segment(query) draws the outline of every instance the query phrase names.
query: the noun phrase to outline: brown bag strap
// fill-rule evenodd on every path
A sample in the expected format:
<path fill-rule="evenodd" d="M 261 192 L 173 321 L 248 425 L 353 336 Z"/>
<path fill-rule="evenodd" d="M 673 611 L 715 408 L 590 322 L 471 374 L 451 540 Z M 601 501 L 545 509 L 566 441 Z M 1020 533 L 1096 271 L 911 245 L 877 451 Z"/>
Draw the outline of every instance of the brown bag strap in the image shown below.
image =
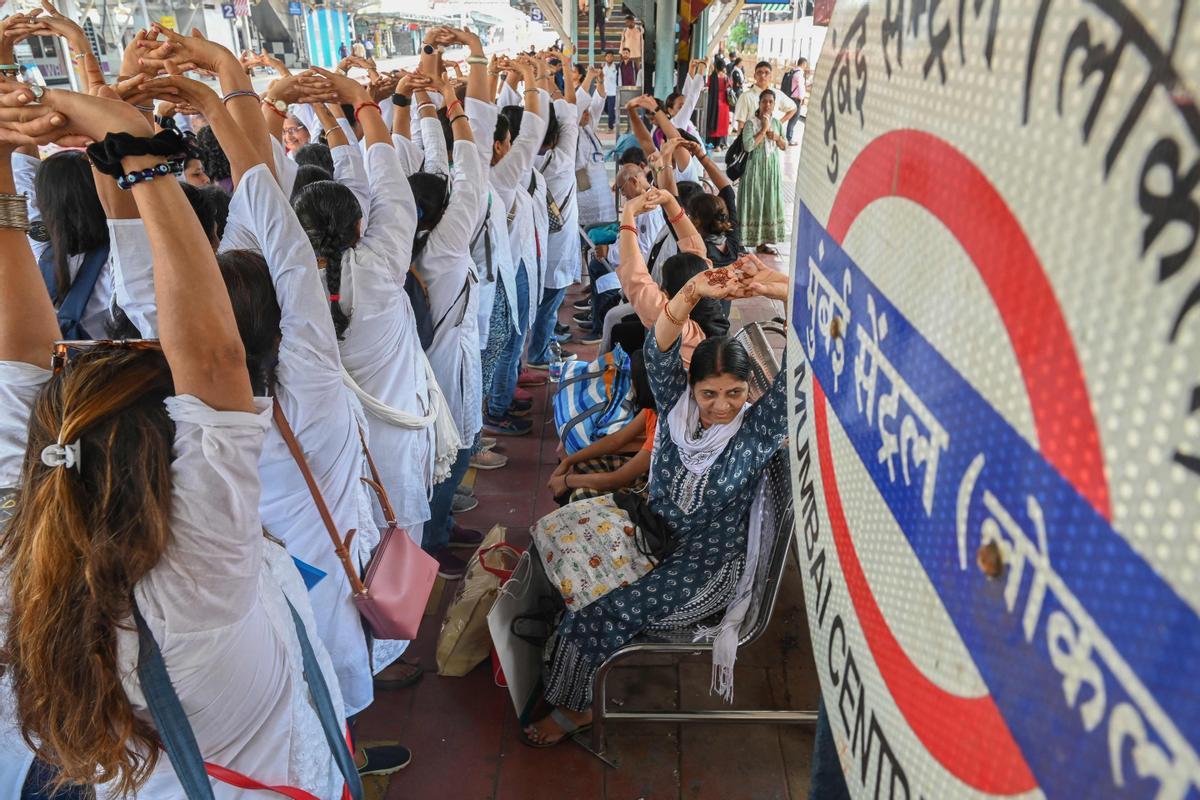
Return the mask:
<path fill-rule="evenodd" d="M 365 594 L 366 590 L 350 557 L 348 547 L 353 539 L 355 531 L 351 530 L 343 542 L 301 448 L 279 403 L 276 399 L 273 403 L 273 418 L 291 454 L 302 474 L 331 539 L 335 552 L 343 566 L 351 585 L 352 592 L 357 595 Z"/>
<path fill-rule="evenodd" d="M 362 477 L 361 480 L 374 490 L 378 498 L 387 522 L 394 525 L 396 516 L 380 475 L 367 444 L 361 425 L 358 429 L 361 445 L 372 475 L 372 481 Z"/>

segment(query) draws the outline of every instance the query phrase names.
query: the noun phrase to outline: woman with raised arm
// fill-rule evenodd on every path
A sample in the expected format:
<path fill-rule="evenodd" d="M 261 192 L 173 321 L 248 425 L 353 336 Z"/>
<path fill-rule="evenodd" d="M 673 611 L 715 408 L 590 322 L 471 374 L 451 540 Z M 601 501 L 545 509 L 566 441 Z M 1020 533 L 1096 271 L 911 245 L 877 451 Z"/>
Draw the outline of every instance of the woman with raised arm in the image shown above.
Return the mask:
<path fill-rule="evenodd" d="M 330 660 L 317 636 L 305 588 L 285 550 L 264 537 L 259 512 L 259 456 L 270 420 L 269 403 L 254 400 L 233 310 L 214 256 L 182 190 L 148 140 L 152 130 L 142 115 L 124 102 L 47 89 L 30 113 L 43 109 L 67 122 L 61 133 L 93 138 L 92 158 L 110 180 L 119 175 L 139 206 L 153 251 L 160 340 L 58 343 L 52 362 L 45 356 L 57 334 L 54 315 L 19 229 L 1 229 L 0 264 L 9 290 L 0 304 L 0 388 L 9 412 L 0 431 L 0 474 L 18 489 L 0 556 L 7 612 L 3 649 L 21 731 L 62 782 L 101 785 L 103 794 L 172 799 L 185 794 L 177 769 L 214 765 L 229 771 L 224 779 L 200 777 L 221 800 L 243 796 L 226 779 L 292 787 L 316 798 L 362 791 L 345 738 L 341 698 Z M 7 82 L 0 89 L 4 110 L 33 100 L 27 90 Z M 183 711 L 171 731 L 158 727 L 171 705 Z M 168 735 L 177 746 L 170 762 L 161 750 Z M 0 140 L 11 142 L 13 127 L 0 120 Z M 9 208 L 3 219 L 19 222 L 19 208 Z M 179 733 L 188 728 L 195 742 L 189 746 Z"/>
<path fill-rule="evenodd" d="M 529 191 L 534 176 L 533 163 L 537 150 L 544 138 L 548 117 L 549 95 L 535 86 L 537 64 L 528 56 L 507 63 L 510 74 L 519 74 L 524 84 L 525 107 L 508 106 L 500 112 L 494 136 L 491 177 L 492 188 L 506 214 L 512 263 L 516 266 L 514 298 L 517 308 L 512 339 L 497 361 L 487 401 L 485 424 L 494 428 L 506 425 L 523 429 L 530 425 L 509 412 L 527 412 L 532 406 L 532 399 L 516 399 L 520 370 L 520 361 L 530 326 L 530 310 L 537 305 L 533 300 L 539 277 L 539 244 L 533 213 L 533 198 Z"/>
<path fill-rule="evenodd" d="M 578 185 L 579 221 L 585 231 L 592 226 L 612 223 L 617 217 L 613 193 L 608 181 L 604 147 L 599 138 L 597 126 L 604 107 L 603 80 L 601 70 L 593 68 L 585 72 L 581 86 L 577 91 L 576 109 L 580 120 L 575 166 Z M 590 88 L 594 85 L 596 89 L 593 94 Z"/>
<path fill-rule="evenodd" d="M 430 502 L 431 518 L 425 525 L 422 547 L 440 561 L 439 574 L 451 580 L 465 574 L 466 562 L 450 550 L 452 519 L 450 513 L 455 490 L 469 467 L 471 447 L 482 426 L 481 349 L 478 327 L 478 278 L 470 244 L 478 228 L 486 190 L 483 173 L 468 117 L 456 99 L 450 99 L 449 118 L 454 137 L 452 180 L 441 172 L 418 172 L 408 176 L 417 210 L 417 223 L 412 252 L 413 268 L 427 291 L 434 336 L 426 351 L 458 429 L 461 447 L 447 478 L 435 486 Z M 437 140 L 443 137 L 427 92 L 415 93 L 427 134 L 426 169 L 446 169 L 436 157 Z M 456 98 L 449 80 L 441 80 L 436 87 L 446 98 Z"/>
<path fill-rule="evenodd" d="M 575 83 L 576 74 L 568 58 L 563 58 L 564 98 L 554 100 L 552 117 L 536 168 L 544 175 L 547 186 L 547 201 L 550 229 L 546 247 L 547 263 L 543 294 L 536 310 L 529 348 L 529 367 L 537 369 L 548 369 L 550 358 L 550 343 L 555 336 L 554 328 L 566 291 L 580 276 L 580 254 L 578 224 L 579 210 L 575 169 L 578 140 L 578 114 L 576 106 Z"/>
<path fill-rule="evenodd" d="M 750 358 L 739 343 L 726 337 L 709 338 L 697 346 L 688 367 L 681 358 L 682 330 L 697 303 L 753 294 L 786 298 L 787 276 L 781 282 L 750 267 L 746 273 L 722 268 L 695 275 L 663 308 L 642 350 L 658 414 L 649 495 L 643 512 L 655 518 L 668 546 L 656 566 L 635 581 L 609 590 L 578 611 L 567 610 L 551 647 L 544 676 L 546 700 L 555 707 L 549 716 L 522 729 L 524 742 L 535 747 L 549 747 L 591 725 L 592 686 L 596 671 L 608 656 L 646 628 L 684 628 L 723 610 L 734 599 L 745 562 L 752 507 L 762 470 L 786 437 L 786 369 L 780 370 L 770 389 L 752 406 L 749 401 Z M 727 697 L 731 692 L 736 635 L 729 649 L 727 635 L 722 648 L 714 651 L 714 688 Z M 595 523 L 587 513 L 577 523 Z"/>

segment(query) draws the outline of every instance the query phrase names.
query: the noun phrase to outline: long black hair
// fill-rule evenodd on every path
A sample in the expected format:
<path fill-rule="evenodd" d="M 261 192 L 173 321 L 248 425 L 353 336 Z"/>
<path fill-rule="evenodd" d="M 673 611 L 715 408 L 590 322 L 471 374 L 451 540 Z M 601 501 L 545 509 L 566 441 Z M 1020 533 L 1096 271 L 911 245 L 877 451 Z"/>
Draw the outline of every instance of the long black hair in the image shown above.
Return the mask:
<path fill-rule="evenodd" d="M 310 142 L 297 149 L 294 156 L 294 161 L 298 166 L 313 165 L 321 168 L 331 175 L 334 171 L 334 164 L 330 149 L 326 144 Z"/>
<path fill-rule="evenodd" d="M 672 297 L 681 291 L 691 278 L 705 271 L 708 266 L 704 259 L 692 253 L 679 253 L 668 258 L 663 265 L 663 290 Z M 729 322 L 720 302 L 710 298 L 704 298 L 699 301 L 690 313 L 690 318 L 697 323 L 708 338 L 725 336 L 729 329 Z"/>
<path fill-rule="evenodd" d="M 415 202 L 417 214 L 417 223 L 411 258 L 414 264 L 424 249 L 430 234 L 441 221 L 449 201 L 450 182 L 445 175 L 420 171 L 412 174 L 408 178 Z"/>
<path fill-rule="evenodd" d="M 362 217 L 361 207 L 351 190 L 339 183 L 329 180 L 320 180 L 305 186 L 293 201 L 293 208 L 317 256 L 325 261 L 324 276 L 329 298 L 329 305 L 337 337 L 341 339 L 351 319 L 341 308 L 339 296 L 345 252 L 356 244 L 359 238 L 359 223 Z"/>
<path fill-rule="evenodd" d="M 275 374 L 281 337 L 281 313 L 269 268 L 261 253 L 248 250 L 231 250 L 218 254 L 217 262 L 227 290 L 246 356 L 246 363 L 253 392 L 257 397 L 274 394 Z"/>
<path fill-rule="evenodd" d="M 195 144 L 206 173 L 213 182 L 231 178 L 231 170 L 229 162 L 217 138 L 212 130 L 211 126 L 205 126 L 196 133 Z"/>
<path fill-rule="evenodd" d="M 54 303 L 59 304 L 69 291 L 72 282 L 69 266 L 69 258 L 108 244 L 109 239 L 106 215 L 98 197 L 89 160 L 81 151 L 66 150 L 51 155 L 40 164 L 35 179 L 35 191 L 38 205 L 48 236 L 54 259 L 55 291 Z"/>
<path fill-rule="evenodd" d="M 333 174 L 316 163 L 305 163 L 297 168 L 290 199 L 293 203 L 305 187 L 316 182 L 333 180 Z"/>
<path fill-rule="evenodd" d="M 500 109 L 499 115 L 507 120 L 511 137 L 514 139 L 519 136 L 524 113 L 524 107 L 517 105 L 509 105 Z"/>
<path fill-rule="evenodd" d="M 558 143 L 561 127 L 555 111 L 554 105 L 552 102 L 549 107 L 549 112 L 547 129 L 541 147 L 540 152 L 544 153 L 556 147 Z"/>
<path fill-rule="evenodd" d="M 690 386 L 694 386 L 699 382 L 707 378 L 720 375 L 731 375 L 739 380 L 749 381 L 752 368 L 749 356 L 742 344 L 732 337 L 723 336 L 708 337 L 694 348 L 689 367 L 688 380 Z"/>

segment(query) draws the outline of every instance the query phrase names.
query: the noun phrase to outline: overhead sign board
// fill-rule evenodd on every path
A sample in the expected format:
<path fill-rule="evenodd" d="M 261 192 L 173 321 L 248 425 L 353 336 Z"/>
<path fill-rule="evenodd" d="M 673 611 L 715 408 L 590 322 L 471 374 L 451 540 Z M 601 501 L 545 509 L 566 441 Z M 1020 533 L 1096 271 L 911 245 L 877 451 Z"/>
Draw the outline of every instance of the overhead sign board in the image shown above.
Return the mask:
<path fill-rule="evenodd" d="M 1200 3 L 1040 0 L 939 3 L 838 2 L 817 68 L 798 180 L 789 342 L 794 493 L 808 614 L 823 697 L 851 792 L 857 798 L 1049 797 L 1180 798 L 1200 796 L 1200 128 Z"/>

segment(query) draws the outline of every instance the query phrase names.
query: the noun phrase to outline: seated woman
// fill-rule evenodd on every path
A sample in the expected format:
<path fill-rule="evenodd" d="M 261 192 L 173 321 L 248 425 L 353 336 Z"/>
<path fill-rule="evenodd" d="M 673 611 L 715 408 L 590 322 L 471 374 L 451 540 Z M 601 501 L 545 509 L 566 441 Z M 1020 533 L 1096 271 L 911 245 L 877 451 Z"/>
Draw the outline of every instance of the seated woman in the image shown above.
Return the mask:
<path fill-rule="evenodd" d="M 563 459 L 550 478 L 549 487 L 560 505 L 625 489 L 642 492 L 647 485 L 657 421 L 653 394 L 648 382 L 643 353 L 638 351 L 631 355 L 634 398 L 639 413 L 628 425 Z"/>
<path fill-rule="evenodd" d="M 648 505 L 678 542 L 656 567 L 628 586 L 616 588 L 577 611 L 567 611 L 559 627 L 545 676 L 545 699 L 556 708 L 548 716 L 524 728 L 523 742 L 535 747 L 549 747 L 591 724 L 592 683 L 596 670 L 606 658 L 647 627 L 690 625 L 727 606 L 744 562 L 750 509 L 762 470 L 786 437 L 786 370 L 781 370 L 770 389 L 753 405 L 747 405 L 751 361 L 739 342 L 723 337 L 706 339 L 697 346 L 688 369 L 681 358 L 681 327 L 698 300 L 753 296 L 786 297 L 787 276 L 750 265 L 743 271 L 720 269 L 698 274 L 664 306 L 644 346 L 647 372 L 660 418 Z"/>

